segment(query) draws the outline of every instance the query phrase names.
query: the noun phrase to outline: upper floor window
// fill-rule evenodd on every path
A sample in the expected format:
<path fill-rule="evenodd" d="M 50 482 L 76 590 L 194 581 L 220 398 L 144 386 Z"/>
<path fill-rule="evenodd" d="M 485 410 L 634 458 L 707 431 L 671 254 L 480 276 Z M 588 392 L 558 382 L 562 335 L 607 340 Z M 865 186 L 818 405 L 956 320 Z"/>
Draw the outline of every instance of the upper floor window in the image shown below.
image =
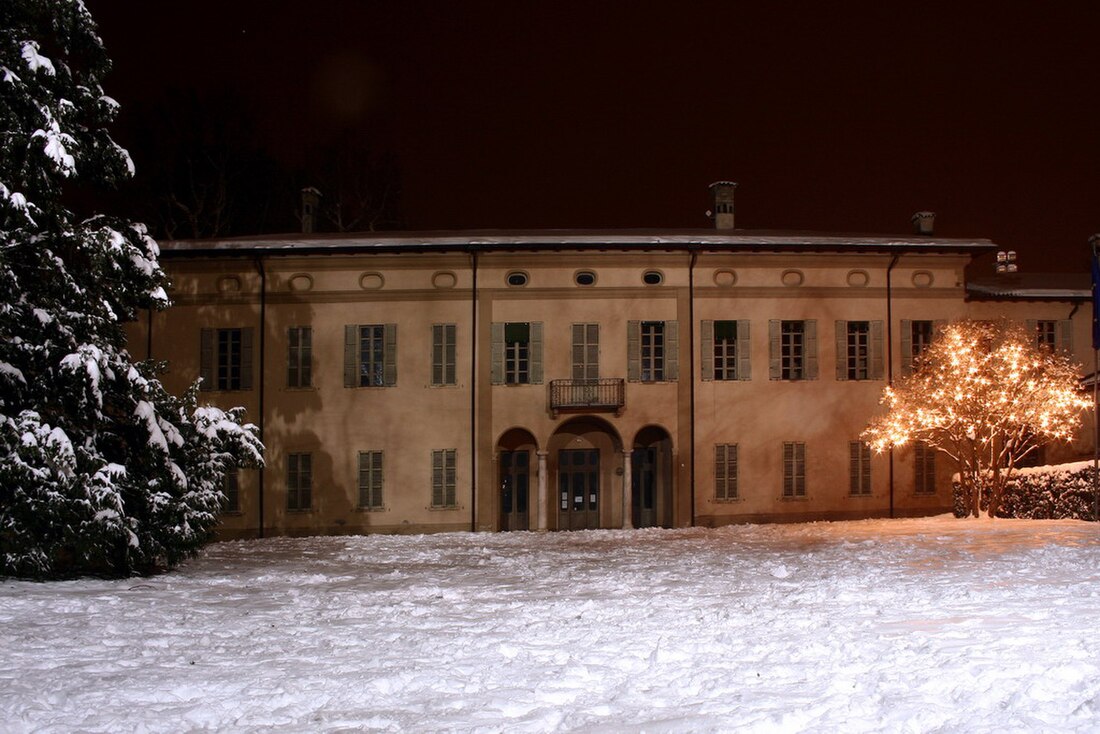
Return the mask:
<path fill-rule="evenodd" d="M 596 280 L 596 276 L 594 272 L 590 271 L 578 271 L 574 277 L 575 283 L 580 286 L 591 286 L 595 284 Z"/>
<path fill-rule="evenodd" d="M 345 387 L 365 387 L 394 386 L 396 382 L 396 324 L 345 325 L 345 381 Z"/>
<path fill-rule="evenodd" d="M 750 380 L 750 333 L 748 320 L 704 320 L 701 325 L 701 367 L 703 380 Z"/>
<path fill-rule="evenodd" d="M 817 379 L 817 369 L 816 320 L 770 320 L 769 325 L 770 371 L 770 379 L 795 381 Z"/>
<path fill-rule="evenodd" d="M 660 285 L 663 281 L 663 274 L 658 271 L 647 271 L 642 275 L 643 283 L 647 285 Z"/>
<path fill-rule="evenodd" d="M 627 325 L 628 380 L 645 382 L 674 381 L 678 379 L 678 321 L 629 321 Z"/>
<path fill-rule="evenodd" d="M 594 380 L 599 378 L 599 323 L 579 323 L 572 325 L 572 379 L 577 380 Z"/>
<path fill-rule="evenodd" d="M 491 376 L 493 384 L 542 384 L 542 322 L 494 322 L 491 326 Z"/>
<path fill-rule="evenodd" d="M 901 320 L 901 343 L 902 375 L 911 375 L 921 356 L 927 350 L 942 322 L 927 320 Z"/>
<path fill-rule="evenodd" d="M 1068 353 L 1072 351 L 1072 320 L 1029 320 L 1027 324 L 1029 331 L 1034 335 L 1036 346 L 1044 347 L 1052 351 L 1060 351 Z"/>
<path fill-rule="evenodd" d="M 288 331 L 288 372 L 287 382 L 289 388 L 305 388 L 311 386 L 311 353 L 312 331 L 311 327 L 290 327 Z"/>
<path fill-rule="evenodd" d="M 435 386 L 456 385 L 456 324 L 434 324 L 432 328 L 432 369 L 431 384 Z"/>
<path fill-rule="evenodd" d="M 514 271 L 507 274 L 506 279 L 507 284 L 512 287 L 521 287 L 526 286 L 529 280 L 527 273 L 520 271 Z"/>
<path fill-rule="evenodd" d="M 837 369 L 837 380 L 857 380 L 882 379 L 884 370 L 883 349 L 883 321 L 836 321 Z"/>
<path fill-rule="evenodd" d="M 226 391 L 235 390 L 250 390 L 252 386 L 253 328 L 225 328 L 223 329 L 202 329 L 200 335 L 200 365 L 201 389 Z"/>

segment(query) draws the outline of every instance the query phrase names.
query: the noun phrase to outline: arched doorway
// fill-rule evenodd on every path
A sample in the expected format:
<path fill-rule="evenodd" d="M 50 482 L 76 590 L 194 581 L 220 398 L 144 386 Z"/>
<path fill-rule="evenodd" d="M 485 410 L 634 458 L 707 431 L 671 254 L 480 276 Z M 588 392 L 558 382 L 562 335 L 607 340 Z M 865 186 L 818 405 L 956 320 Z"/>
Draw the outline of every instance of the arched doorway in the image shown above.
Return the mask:
<path fill-rule="evenodd" d="M 619 527 L 622 521 L 622 482 L 613 481 L 622 473 L 621 439 L 611 426 L 598 418 L 583 416 L 568 421 L 560 426 L 550 440 L 548 458 L 551 464 L 553 506 L 549 516 L 554 519 L 554 526 L 561 530 L 574 530 Z"/>
<path fill-rule="evenodd" d="M 533 505 L 532 487 L 537 464 L 536 455 L 537 447 L 534 437 L 524 429 L 511 429 L 503 434 L 497 443 L 497 481 L 498 527 L 502 531 L 529 530 L 532 526 L 531 516 Z"/>
<path fill-rule="evenodd" d="M 672 527 L 672 441 L 666 430 L 656 426 L 650 426 L 641 430 L 636 436 L 631 454 L 632 506 L 632 522 L 634 527 Z"/>

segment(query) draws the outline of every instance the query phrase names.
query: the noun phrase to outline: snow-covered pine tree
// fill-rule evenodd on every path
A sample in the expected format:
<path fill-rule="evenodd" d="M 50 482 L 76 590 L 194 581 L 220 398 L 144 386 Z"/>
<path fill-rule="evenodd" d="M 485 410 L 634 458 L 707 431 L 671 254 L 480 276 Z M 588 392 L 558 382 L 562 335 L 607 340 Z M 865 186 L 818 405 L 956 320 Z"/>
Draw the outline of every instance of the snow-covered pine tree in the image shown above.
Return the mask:
<path fill-rule="evenodd" d="M 168 307 L 157 246 L 141 224 L 103 216 L 79 217 L 66 206 L 62 188 L 70 184 L 112 186 L 134 173 L 128 154 L 111 139 L 107 131 L 118 105 L 104 94 L 100 83 L 110 64 L 91 16 L 80 0 L 4 0 L 0 5 L 0 574 L 43 578 L 90 573 L 122 575 L 174 564 L 192 554 L 209 538 L 216 523 L 223 475 L 231 467 L 261 464 L 261 448 L 254 426 L 242 425 L 242 411 L 199 407 L 195 388 L 180 398 L 167 393 L 157 378 L 155 365 L 132 363 L 121 324 L 135 318 L 140 309 Z"/>

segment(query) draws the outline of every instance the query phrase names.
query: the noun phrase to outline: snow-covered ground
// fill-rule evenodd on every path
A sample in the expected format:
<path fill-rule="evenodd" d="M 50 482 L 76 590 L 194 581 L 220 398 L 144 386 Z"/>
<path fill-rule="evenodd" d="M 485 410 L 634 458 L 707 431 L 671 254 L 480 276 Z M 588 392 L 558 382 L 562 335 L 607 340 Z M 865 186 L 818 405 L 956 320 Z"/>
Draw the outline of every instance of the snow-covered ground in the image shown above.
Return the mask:
<path fill-rule="evenodd" d="M 994 732 L 1100 731 L 1100 526 L 1074 521 L 963 521 L 944 518 L 736 527 L 717 529 L 311 538 L 216 544 L 174 573 L 146 579 L 0 584 L 0 731 L 25 731 L 647 731 Z"/>

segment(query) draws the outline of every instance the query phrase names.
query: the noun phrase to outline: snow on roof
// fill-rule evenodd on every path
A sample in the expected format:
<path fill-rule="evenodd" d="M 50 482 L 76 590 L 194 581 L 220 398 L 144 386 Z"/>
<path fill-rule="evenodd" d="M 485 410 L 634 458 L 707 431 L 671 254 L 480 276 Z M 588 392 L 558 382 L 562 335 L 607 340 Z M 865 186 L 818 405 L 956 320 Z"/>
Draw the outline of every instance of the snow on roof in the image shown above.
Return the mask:
<path fill-rule="evenodd" d="M 1091 298 L 1091 281 L 1088 273 L 1016 273 L 979 279 L 967 282 L 967 290 L 970 297 L 978 299 L 995 300 L 1003 298 L 1040 300 L 1086 300 Z"/>
<path fill-rule="evenodd" d="M 544 249 L 720 250 L 750 251 L 927 252 L 979 254 L 997 248 L 990 240 L 915 236 L 891 236 L 860 234 L 831 234 L 769 230 L 736 230 L 721 232 L 711 229 L 677 230 L 487 230 L 443 232 L 389 232 L 306 234 L 299 233 L 199 240 L 177 240 L 160 243 L 165 255 L 249 253 L 266 253 L 358 251 L 391 252 Z"/>

